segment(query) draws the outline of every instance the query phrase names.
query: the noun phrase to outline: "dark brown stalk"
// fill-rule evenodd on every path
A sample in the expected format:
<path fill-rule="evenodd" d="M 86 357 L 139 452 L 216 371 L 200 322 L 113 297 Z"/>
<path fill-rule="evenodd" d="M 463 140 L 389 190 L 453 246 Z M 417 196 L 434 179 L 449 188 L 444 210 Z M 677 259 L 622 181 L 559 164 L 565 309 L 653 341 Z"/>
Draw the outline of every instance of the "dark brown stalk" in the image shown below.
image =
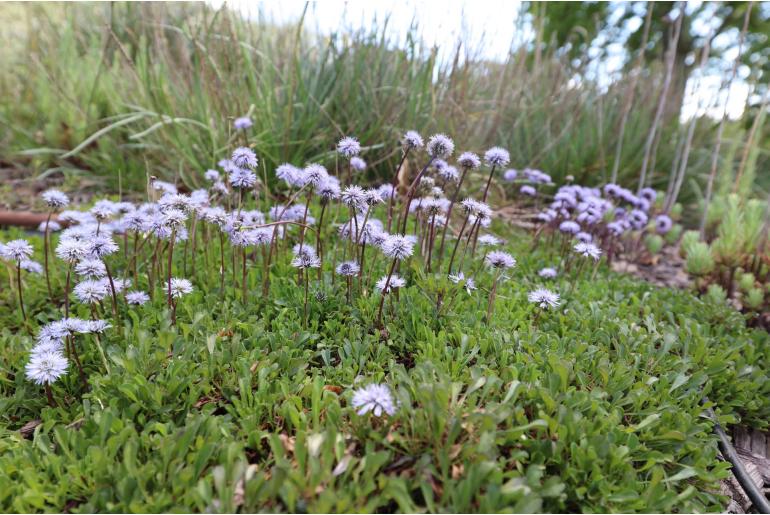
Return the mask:
<path fill-rule="evenodd" d="M 490 172 L 485 188 L 482 200 L 482 202 L 486 202 L 488 196 L 489 186 L 490 188 L 492 178 L 493 178 L 496 167 L 496 165 L 493 165 Z"/>
<path fill-rule="evenodd" d="M 110 268 L 105 259 L 104 261 L 106 274 L 107 274 L 109 285 L 110 285 L 113 314 L 116 323 L 119 324 L 120 322 L 118 318 L 117 305 L 117 298 L 112 275 Z"/>
<path fill-rule="evenodd" d="M 169 245 L 167 265 L 168 268 L 167 273 L 167 302 L 169 307 L 171 307 L 172 301 L 171 281 L 172 277 L 172 264 L 174 244 L 176 230 L 172 229 L 170 237 L 170 241 Z"/>
<path fill-rule="evenodd" d="M 44 234 L 44 264 L 46 281 L 49 297 L 52 303 L 54 301 L 53 296 L 52 289 L 50 281 L 49 268 L 49 243 L 50 231 L 49 226 L 51 218 L 53 212 L 49 211 L 46 222 Z"/>
<path fill-rule="evenodd" d="M 446 216 L 446 222 L 443 229 L 442 234 L 441 242 L 438 253 L 438 267 L 440 268 L 443 258 L 445 244 L 445 240 L 451 217 L 453 207 L 457 200 L 459 193 L 469 168 L 463 167 L 461 177 L 449 205 Z"/>
<path fill-rule="evenodd" d="M 388 220 L 387 231 L 391 232 L 393 213 L 393 205 L 394 199 L 396 195 L 396 189 L 398 185 L 398 176 L 401 169 L 406 159 L 409 152 L 410 148 L 406 148 L 399 164 L 396 169 L 393 182 L 392 181 L 393 191 L 389 197 L 388 208 Z"/>
<path fill-rule="evenodd" d="M 17 285 L 19 301 L 22 317 L 25 324 L 27 321 L 23 300 L 22 288 L 21 275 L 21 262 L 17 260 Z"/>
<path fill-rule="evenodd" d="M 435 157 L 431 157 L 427 164 L 425 166 L 417 175 L 411 184 L 407 192 L 407 198 L 403 212 L 403 216 L 401 234 L 406 234 L 406 229 L 408 220 L 409 210 L 418 184 L 422 177 L 428 169 L 435 159 Z"/>
<path fill-rule="evenodd" d="M 392 263 L 385 283 L 382 291 L 379 305 L 378 309 L 378 313 L 376 321 L 376 328 L 382 328 L 382 313 L 384 304 L 385 296 L 389 293 L 387 293 L 390 285 L 390 281 L 393 274 L 396 266 L 398 262 L 398 259 L 394 259 Z"/>
<path fill-rule="evenodd" d="M 470 213 L 466 215 L 466 216 L 462 225 L 455 244 L 450 260 L 448 267 L 447 274 L 451 274 L 455 256 L 461 239 L 466 226 L 470 216 Z"/>

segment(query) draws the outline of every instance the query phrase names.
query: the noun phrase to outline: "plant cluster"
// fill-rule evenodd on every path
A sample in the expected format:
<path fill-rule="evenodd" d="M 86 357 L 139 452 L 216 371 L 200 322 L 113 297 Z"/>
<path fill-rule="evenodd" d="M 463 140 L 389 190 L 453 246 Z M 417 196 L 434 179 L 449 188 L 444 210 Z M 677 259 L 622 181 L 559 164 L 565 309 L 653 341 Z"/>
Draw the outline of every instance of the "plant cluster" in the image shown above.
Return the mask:
<path fill-rule="evenodd" d="M 85 210 L 68 209 L 66 194 L 52 190 L 43 194 L 53 216 L 41 228 L 42 237 L 29 241 L 14 232 L 0 248 L 10 285 L 0 338 L 4 345 L 0 408 L 5 438 L 0 440 L 0 505 L 7 510 L 158 511 L 378 511 L 617 511 L 722 509 L 724 502 L 715 485 L 726 474 L 700 400 L 708 394 L 724 424 L 742 418 L 760 426 L 770 418 L 767 333 L 745 329 L 739 315 L 720 304 L 606 275 L 601 265 L 612 253 L 638 251 L 640 234 L 654 234 L 660 213 L 653 198 L 572 186 L 560 188 L 544 215 L 557 214 L 540 230 L 536 247 L 496 219 L 488 198 L 496 176 L 512 180 L 508 153 L 501 148 L 455 156 L 453 140 L 440 133 L 424 139 L 412 130 L 401 137 L 399 166 L 388 183 L 371 188 L 363 182 L 365 148 L 351 136 L 338 141 L 334 163 L 282 164 L 274 172 L 283 187 L 271 191 L 256 154 L 246 145 L 202 174 L 209 187 L 187 193 L 160 179 L 151 182 L 146 203 L 101 199 Z M 535 192 L 521 192 L 528 201 L 545 202 L 548 176 L 531 170 L 522 177 Z M 622 213 L 609 205 L 615 196 L 629 207 Z M 608 228 L 614 221 L 628 226 L 621 235 Z M 31 442 L 17 431 L 32 422 Z M 245 117 L 235 130 L 248 130 Z"/>

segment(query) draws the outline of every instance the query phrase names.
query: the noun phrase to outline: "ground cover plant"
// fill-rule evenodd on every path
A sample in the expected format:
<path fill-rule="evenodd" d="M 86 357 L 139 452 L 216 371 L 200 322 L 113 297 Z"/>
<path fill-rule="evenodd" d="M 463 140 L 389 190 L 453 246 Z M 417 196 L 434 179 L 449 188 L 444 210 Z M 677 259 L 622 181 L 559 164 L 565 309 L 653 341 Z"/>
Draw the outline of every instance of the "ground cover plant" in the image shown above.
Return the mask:
<path fill-rule="evenodd" d="M 605 188 L 557 187 L 542 170 L 510 170 L 508 151 L 497 146 L 478 154 L 459 151 L 449 136 L 406 131 L 397 145 L 401 163 L 386 184 L 364 183 L 365 162 L 391 150 L 344 136 L 325 161 L 264 167 L 246 137 L 222 160 L 199 174 L 208 187 L 187 192 L 172 183 L 152 179 L 141 201 L 100 198 L 85 206 L 71 206 L 65 193 L 49 190 L 41 197 L 57 220 L 47 220 L 36 237 L 14 230 L 3 233 L 2 358 L 0 468 L 0 504 L 4 511 L 720 511 L 726 504 L 718 486 L 729 467 L 717 459 L 717 444 L 704 408 L 713 406 L 721 422 L 766 427 L 769 414 L 768 333 L 746 327 L 743 316 L 719 299 L 655 288 L 608 272 L 609 240 L 633 253 L 642 238 L 671 225 L 663 219 L 648 229 L 658 195 L 651 190 L 637 196 L 614 185 Z M 533 238 L 493 214 L 492 181 L 513 184 L 515 202 L 551 210 Z M 241 116 L 232 129 L 246 132 L 252 120 Z"/>

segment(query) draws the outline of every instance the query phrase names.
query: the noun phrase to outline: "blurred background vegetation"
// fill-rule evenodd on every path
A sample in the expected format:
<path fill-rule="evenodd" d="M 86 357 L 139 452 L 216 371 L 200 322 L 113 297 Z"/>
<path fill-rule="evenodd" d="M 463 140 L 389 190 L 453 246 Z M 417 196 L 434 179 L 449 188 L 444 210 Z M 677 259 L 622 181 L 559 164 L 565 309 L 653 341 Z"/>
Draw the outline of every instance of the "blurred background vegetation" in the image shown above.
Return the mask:
<path fill-rule="evenodd" d="M 304 19 L 292 24 L 277 23 L 264 16 L 248 20 L 235 12 L 201 3 L 116 3 L 0 4 L 3 72 L 0 76 L 0 165 L 6 176 L 37 182 L 48 180 L 103 191 L 142 191 L 150 174 L 194 187 L 201 183 L 203 172 L 221 159 L 241 136 L 232 132 L 232 119 L 249 113 L 255 124 L 247 135 L 269 173 L 281 162 L 333 161 L 332 147 L 341 135 L 356 135 L 366 147 L 372 181 L 390 177 L 399 157 L 397 141 L 403 130 L 442 131 L 454 136 L 460 150 L 480 151 L 497 144 L 511 151 L 513 168 L 536 167 L 550 173 L 558 184 L 570 176 L 580 183 L 599 184 L 612 179 L 636 189 L 648 146 L 647 171 L 641 182 L 663 190 L 671 189 L 682 169 L 680 201 L 697 207 L 706 184 L 721 115 L 685 119 L 681 114 L 688 80 L 707 67 L 721 67 L 727 85 L 736 44 L 716 44 L 722 40 L 737 42 L 745 20 L 741 79 L 751 87 L 741 118 L 728 120 L 723 129 L 716 192 L 733 188 L 739 174 L 741 195 L 768 198 L 770 133 L 766 127 L 770 7 L 759 2 L 747 19 L 748 2 L 705 3 L 686 8 L 678 38 L 674 39 L 676 3 L 522 3 L 521 29 L 531 31 L 533 36 L 512 47 L 505 61 L 486 60 L 458 39 L 450 59 L 440 59 L 438 49 L 427 46 L 419 37 L 419 26 L 414 24 L 405 38 L 394 39 L 385 22 L 374 22 L 365 29 L 320 34 Z M 607 78 L 600 65 L 618 44 L 625 50 L 621 71 Z M 718 22 L 702 37 L 704 16 Z M 705 47 L 711 51 L 703 67 L 699 63 Z M 662 115 L 655 120 L 663 96 Z"/>

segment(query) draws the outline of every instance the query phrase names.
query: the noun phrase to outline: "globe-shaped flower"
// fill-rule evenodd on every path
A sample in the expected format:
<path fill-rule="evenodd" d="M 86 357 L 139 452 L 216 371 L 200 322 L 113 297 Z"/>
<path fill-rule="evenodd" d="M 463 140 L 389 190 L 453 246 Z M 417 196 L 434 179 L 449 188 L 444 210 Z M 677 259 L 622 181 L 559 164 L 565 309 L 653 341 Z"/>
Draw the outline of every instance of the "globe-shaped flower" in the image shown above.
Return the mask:
<path fill-rule="evenodd" d="M 48 385 L 56 381 L 65 374 L 68 366 L 68 361 L 61 353 L 52 351 L 33 354 L 25 368 L 26 378 L 38 385 L 44 384 Z"/>
<path fill-rule="evenodd" d="M 474 153 L 470 152 L 464 152 L 459 156 L 458 160 L 458 164 L 462 167 L 468 169 L 478 169 L 481 165 L 481 161 L 478 155 Z"/>
<path fill-rule="evenodd" d="M 68 196 L 64 193 L 58 190 L 54 189 L 49 189 L 41 195 L 43 199 L 49 207 L 57 209 L 64 207 L 68 205 L 70 201 Z"/>
<path fill-rule="evenodd" d="M 235 130 L 245 130 L 253 126 L 253 123 L 250 117 L 245 116 L 234 119 L 233 126 Z"/>
<path fill-rule="evenodd" d="M 510 156 L 508 151 L 500 147 L 493 147 L 486 151 L 484 157 L 486 162 L 488 166 L 493 166 L 497 167 L 506 166 L 510 161 Z"/>
<path fill-rule="evenodd" d="M 33 252 L 33 246 L 27 241 L 22 239 L 18 239 L 7 242 L 2 249 L 2 257 L 8 260 L 19 262 L 25 261 L 31 257 Z"/>
<path fill-rule="evenodd" d="M 381 247 L 382 250 L 385 255 L 394 259 L 402 260 L 410 257 L 413 253 L 414 242 L 404 235 L 390 235 L 383 243 Z"/>
<path fill-rule="evenodd" d="M 126 293 L 126 302 L 131 305 L 142 305 L 150 300 L 149 296 L 146 292 L 140 291 L 131 291 Z"/>
<path fill-rule="evenodd" d="M 516 259 L 508 253 L 503 251 L 490 251 L 485 258 L 485 263 L 491 268 L 504 270 L 512 268 L 516 266 Z"/>
<path fill-rule="evenodd" d="M 336 268 L 336 272 L 340 275 L 345 276 L 356 276 L 360 271 L 360 267 L 357 262 L 353 261 L 348 261 L 340 263 Z"/>
<path fill-rule="evenodd" d="M 360 144 L 356 138 L 350 137 L 343 137 L 338 143 L 337 150 L 343 157 L 350 158 L 359 154 L 361 149 Z"/>
<path fill-rule="evenodd" d="M 408 149 L 415 149 L 423 147 L 424 143 L 422 137 L 418 132 L 414 131 L 407 131 L 403 137 L 403 145 Z"/>
<path fill-rule="evenodd" d="M 250 149 L 246 147 L 238 147 L 232 152 L 231 160 L 237 167 L 245 169 L 253 169 L 257 167 L 258 161 L 256 154 Z"/>
<path fill-rule="evenodd" d="M 439 133 L 430 137 L 427 146 L 428 153 L 431 157 L 445 159 L 452 155 L 454 151 L 454 142 L 446 135 Z"/>

